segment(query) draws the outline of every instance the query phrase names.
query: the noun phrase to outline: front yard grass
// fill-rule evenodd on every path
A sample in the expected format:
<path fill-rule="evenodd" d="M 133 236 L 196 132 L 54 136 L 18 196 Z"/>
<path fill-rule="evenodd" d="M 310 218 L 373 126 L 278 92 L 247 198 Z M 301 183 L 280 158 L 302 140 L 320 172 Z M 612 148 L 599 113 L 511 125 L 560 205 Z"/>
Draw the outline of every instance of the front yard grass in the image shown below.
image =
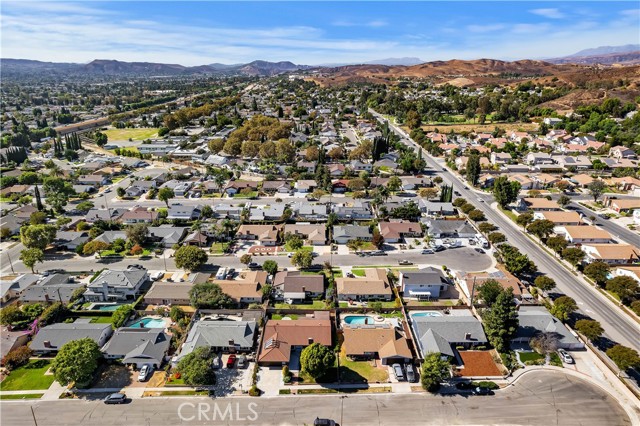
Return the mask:
<path fill-rule="evenodd" d="M 290 247 L 290 246 L 287 242 L 284 246 L 284 251 L 289 252 L 294 252 L 300 250 L 300 251 L 309 252 L 313 252 L 313 248 L 309 246 L 304 246 L 297 250 L 294 249 Z"/>
<path fill-rule="evenodd" d="M 41 360 L 31 360 L 27 364 L 12 371 L 0 384 L 0 391 L 33 390 L 47 390 L 55 380 L 53 375 L 44 375 L 51 365 L 49 360 L 39 359 Z"/>
<path fill-rule="evenodd" d="M 363 269 L 352 269 L 351 271 L 353 275 L 361 277 L 364 277 L 365 275 L 365 270 Z"/>
<path fill-rule="evenodd" d="M 385 382 L 388 380 L 388 374 L 386 370 L 372 366 L 369 361 L 351 361 L 345 356 L 341 354 L 340 359 L 340 365 L 341 381 L 350 381 L 357 382 L 366 379 L 368 383 Z"/>
<path fill-rule="evenodd" d="M 41 393 L 31 393 L 27 394 L 10 394 L 0 395 L 0 400 L 12 400 L 31 399 L 38 399 L 40 398 L 45 394 Z"/>
<path fill-rule="evenodd" d="M 209 252 L 212 254 L 223 254 L 228 247 L 229 245 L 228 243 L 216 242 L 211 245 Z"/>

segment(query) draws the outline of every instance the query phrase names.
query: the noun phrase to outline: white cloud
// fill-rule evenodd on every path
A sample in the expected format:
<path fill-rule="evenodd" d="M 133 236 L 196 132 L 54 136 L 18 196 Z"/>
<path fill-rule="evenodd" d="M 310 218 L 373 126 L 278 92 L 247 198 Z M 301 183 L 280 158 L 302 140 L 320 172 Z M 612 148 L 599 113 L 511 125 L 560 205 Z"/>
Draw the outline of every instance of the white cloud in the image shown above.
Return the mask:
<path fill-rule="evenodd" d="M 537 9 L 529 10 L 530 13 L 537 15 L 542 16 L 549 19 L 561 19 L 565 17 L 565 15 L 556 8 L 541 8 Z"/>
<path fill-rule="evenodd" d="M 503 24 L 490 24 L 484 25 L 472 24 L 474 25 L 469 25 L 466 27 L 469 32 L 478 33 L 486 33 L 498 31 L 506 28 L 507 27 Z"/>
<path fill-rule="evenodd" d="M 332 22 L 331 25 L 341 27 L 368 27 L 375 28 L 384 27 L 389 25 L 387 21 L 383 20 L 374 20 L 362 22 L 358 22 L 347 20 L 338 20 Z"/>

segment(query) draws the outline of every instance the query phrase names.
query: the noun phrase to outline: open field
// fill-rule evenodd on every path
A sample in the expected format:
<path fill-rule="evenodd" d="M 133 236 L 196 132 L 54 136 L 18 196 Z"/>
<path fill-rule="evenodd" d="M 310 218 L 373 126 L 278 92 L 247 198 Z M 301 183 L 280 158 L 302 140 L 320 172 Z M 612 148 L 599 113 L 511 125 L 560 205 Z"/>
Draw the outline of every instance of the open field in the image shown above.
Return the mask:
<path fill-rule="evenodd" d="M 538 123 L 491 123 L 482 125 L 478 123 L 474 124 L 463 124 L 453 123 L 451 124 L 445 124 L 423 125 L 422 128 L 425 132 L 429 132 L 433 131 L 437 128 L 439 132 L 448 134 L 452 131 L 458 133 L 466 131 L 468 132 L 472 131 L 479 132 L 488 132 L 490 133 L 494 131 L 497 126 L 508 131 L 535 131 L 538 127 Z M 409 129 L 403 126 L 403 130 L 410 132 Z"/>
<path fill-rule="evenodd" d="M 103 132 L 107 135 L 108 139 L 108 143 L 116 141 L 127 141 L 130 139 L 140 141 L 151 138 L 157 137 L 158 129 L 154 128 L 127 128 L 123 129 L 110 129 Z"/>

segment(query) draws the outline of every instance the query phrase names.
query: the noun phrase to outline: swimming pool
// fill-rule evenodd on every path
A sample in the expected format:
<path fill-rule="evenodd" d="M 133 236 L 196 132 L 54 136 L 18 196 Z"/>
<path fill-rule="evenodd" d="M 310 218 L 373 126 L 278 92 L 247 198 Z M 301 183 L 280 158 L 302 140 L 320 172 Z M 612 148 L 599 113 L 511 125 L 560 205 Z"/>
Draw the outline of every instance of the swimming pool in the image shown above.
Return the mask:
<path fill-rule="evenodd" d="M 112 304 L 94 303 L 87 309 L 89 310 L 110 311 L 114 311 L 120 307 L 121 306 L 123 306 L 123 304 Z"/>
<path fill-rule="evenodd" d="M 165 328 L 166 326 L 165 321 L 161 319 L 152 318 L 148 317 L 145 317 L 129 325 L 128 327 L 136 327 L 141 328 L 139 327 L 152 328 Z"/>
<path fill-rule="evenodd" d="M 362 315 L 349 315 L 344 317 L 344 322 L 348 324 L 374 324 L 375 322 L 374 318 L 370 316 Z"/>
<path fill-rule="evenodd" d="M 422 312 L 416 312 L 409 315 L 413 318 L 416 317 L 439 317 L 443 315 L 439 312 L 435 311 L 424 311 Z"/>

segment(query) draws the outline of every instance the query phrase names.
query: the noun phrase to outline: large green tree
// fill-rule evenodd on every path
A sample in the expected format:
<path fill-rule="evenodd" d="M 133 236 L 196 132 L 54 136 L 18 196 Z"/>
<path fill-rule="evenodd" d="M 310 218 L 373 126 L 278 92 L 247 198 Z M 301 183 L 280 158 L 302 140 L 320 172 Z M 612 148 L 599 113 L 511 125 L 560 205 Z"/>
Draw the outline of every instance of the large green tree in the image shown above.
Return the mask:
<path fill-rule="evenodd" d="M 181 246 L 175 253 L 175 262 L 177 267 L 191 271 L 199 269 L 203 265 L 207 262 L 208 258 L 207 253 L 202 249 L 198 247 L 194 246 Z"/>
<path fill-rule="evenodd" d="M 272 260 L 268 260 L 263 263 L 263 270 L 272 275 L 274 275 L 278 270 L 278 265 L 276 261 Z"/>
<path fill-rule="evenodd" d="M 550 313 L 561 321 L 565 322 L 569 319 L 570 315 L 578 309 L 578 307 L 574 299 L 568 296 L 562 296 L 553 301 L 553 305 L 549 307 Z"/>
<path fill-rule="evenodd" d="M 180 360 L 178 364 L 177 369 L 180 373 L 186 384 L 193 386 L 216 385 L 216 375 L 213 362 L 213 357 L 218 356 L 207 346 L 202 346 L 197 348 Z"/>
<path fill-rule="evenodd" d="M 634 300 L 640 289 L 637 281 L 631 277 L 627 276 L 618 276 L 611 279 L 606 282 L 606 290 L 615 293 L 620 299 L 624 304 L 630 303 L 630 301 Z"/>
<path fill-rule="evenodd" d="M 541 239 L 545 239 L 546 238 L 553 233 L 554 228 L 555 224 L 552 221 L 544 219 L 538 219 L 540 220 L 535 220 L 527 226 L 526 230 Z"/>
<path fill-rule="evenodd" d="M 57 381 L 64 386 L 74 383 L 77 386 L 82 386 L 88 384 L 91 380 L 98 366 L 98 361 L 102 355 L 97 344 L 93 339 L 87 338 L 73 340 L 68 342 L 62 346 L 51 364 L 51 368 Z"/>
<path fill-rule="evenodd" d="M 44 251 L 46 248 L 55 238 L 57 230 L 54 225 L 30 225 L 28 226 L 23 226 L 20 231 L 21 242 L 28 248 L 37 248 Z"/>
<path fill-rule="evenodd" d="M 479 286 L 478 286 L 477 290 L 479 298 L 489 307 L 493 305 L 499 295 L 502 293 L 503 289 L 502 285 L 497 281 L 493 279 L 488 279 Z"/>
<path fill-rule="evenodd" d="M 603 181 L 598 179 L 599 180 L 595 180 L 590 184 L 587 187 L 591 196 L 593 197 L 595 203 L 597 201 L 600 196 L 604 193 L 606 189 L 606 185 Z"/>
<path fill-rule="evenodd" d="M 189 291 L 190 302 L 193 307 L 204 309 L 221 309 L 233 307 L 235 302 L 226 294 L 222 290 L 218 284 L 207 282 L 196 284 L 195 283 Z"/>
<path fill-rule="evenodd" d="M 601 261 L 596 261 L 587 265 L 584 269 L 584 274 L 600 285 L 604 284 L 607 281 L 610 270 L 610 266 L 606 263 Z"/>
<path fill-rule="evenodd" d="M 468 159 L 466 167 L 466 176 L 467 180 L 472 186 L 476 186 L 481 172 L 480 161 L 480 157 L 477 155 L 471 155 Z"/>
<path fill-rule="evenodd" d="M 539 275 L 541 276 L 536 277 L 534 281 L 534 285 L 538 288 L 543 291 L 549 291 L 556 287 L 556 282 L 550 277 L 543 275 Z"/>
<path fill-rule="evenodd" d="M 39 248 L 29 248 L 21 251 L 20 255 L 20 259 L 24 265 L 30 268 L 32 273 L 34 273 L 34 267 L 36 263 L 42 263 L 44 260 L 44 252 Z"/>
<path fill-rule="evenodd" d="M 521 184 L 519 182 L 515 181 L 510 182 L 506 176 L 501 176 L 495 179 L 493 187 L 493 194 L 496 201 L 502 208 L 506 208 L 509 204 L 517 200 L 518 195 L 521 188 Z"/>
<path fill-rule="evenodd" d="M 595 341 L 599 339 L 602 335 L 604 331 L 601 325 L 598 321 L 586 319 L 580 319 L 575 324 L 575 328 L 578 332 L 582 334 L 591 341 Z"/>
<path fill-rule="evenodd" d="M 489 342 L 495 347 L 498 352 L 504 352 L 508 351 L 511 340 L 517 331 L 518 325 L 518 318 L 513 294 L 511 288 L 501 291 L 492 306 L 484 316 L 485 329 Z"/>
<path fill-rule="evenodd" d="M 147 224 L 143 223 L 139 223 L 132 225 L 128 226 L 125 231 L 128 239 L 133 244 L 144 245 L 147 239 L 149 232 Z"/>
<path fill-rule="evenodd" d="M 302 269 L 305 269 L 310 267 L 313 261 L 313 256 L 311 252 L 302 250 L 297 250 L 294 254 L 291 259 L 291 263 L 296 266 Z"/>
<path fill-rule="evenodd" d="M 303 349 L 300 357 L 301 369 L 315 379 L 325 376 L 329 370 L 335 364 L 335 355 L 331 348 L 325 346 L 319 343 L 314 343 Z"/>
<path fill-rule="evenodd" d="M 562 252 L 562 257 L 569 262 L 572 266 L 576 267 L 577 265 L 581 263 L 585 256 L 585 252 L 579 248 L 575 247 L 565 248 Z"/>
<path fill-rule="evenodd" d="M 165 203 L 168 208 L 169 204 L 168 203 L 170 199 L 174 198 L 175 197 L 175 193 L 174 192 L 171 188 L 165 187 L 161 188 L 158 192 L 157 197 L 160 201 L 166 202 Z"/>
<path fill-rule="evenodd" d="M 114 312 L 111 319 L 112 324 L 114 328 L 118 328 L 124 326 L 129 317 L 133 314 L 135 310 L 131 304 L 127 304 L 118 307 Z"/>
<path fill-rule="evenodd" d="M 427 353 L 425 356 L 421 369 L 420 380 L 421 378 L 421 384 L 424 390 L 431 392 L 438 390 L 442 381 L 450 377 L 450 373 L 451 365 L 447 360 L 442 358 L 440 353 Z"/>
<path fill-rule="evenodd" d="M 640 366 L 640 357 L 637 351 L 631 348 L 623 346 L 618 344 L 614 346 L 606 351 L 607 356 L 613 360 L 616 365 L 620 368 L 621 372 L 633 368 Z"/>

